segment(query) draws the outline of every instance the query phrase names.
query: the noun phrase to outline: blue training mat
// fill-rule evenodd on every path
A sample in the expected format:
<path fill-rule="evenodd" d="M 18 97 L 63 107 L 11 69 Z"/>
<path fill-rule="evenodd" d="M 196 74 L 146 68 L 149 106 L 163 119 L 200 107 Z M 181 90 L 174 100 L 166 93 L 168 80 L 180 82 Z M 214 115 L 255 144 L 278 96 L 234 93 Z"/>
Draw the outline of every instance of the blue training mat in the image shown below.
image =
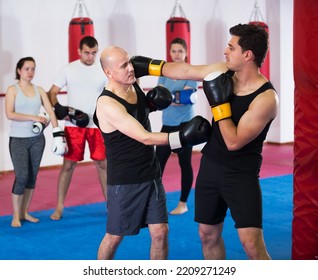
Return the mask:
<path fill-rule="evenodd" d="M 39 223 L 24 222 L 21 228 L 11 228 L 12 215 L 0 217 L 0 260 L 95 260 L 100 242 L 104 236 L 107 216 L 104 203 L 91 204 L 65 208 L 63 218 L 59 221 L 52 221 L 49 217 L 54 210 L 47 210 L 33 213 L 40 219 Z M 261 183 L 263 195 L 263 208 L 264 236 L 268 251 L 273 260 L 291 260 L 292 193 L 292 175 L 286 175 L 277 177 L 262 179 Z M 183 215 L 169 216 L 169 260 L 203 260 L 200 241 L 198 234 L 198 224 L 193 221 L 194 213 L 193 191 L 192 189 L 188 202 L 189 211 Z M 125 237 L 118 250 L 115 258 L 122 260 L 149 260 L 150 237 L 147 229 L 143 229 L 138 236 Z M 245 260 L 246 256 L 240 244 L 232 219 L 228 213 L 224 226 L 224 237 L 226 249 L 226 257 L 230 260 Z M 167 193 L 167 202 L 169 211 L 178 204 L 180 192 Z"/>

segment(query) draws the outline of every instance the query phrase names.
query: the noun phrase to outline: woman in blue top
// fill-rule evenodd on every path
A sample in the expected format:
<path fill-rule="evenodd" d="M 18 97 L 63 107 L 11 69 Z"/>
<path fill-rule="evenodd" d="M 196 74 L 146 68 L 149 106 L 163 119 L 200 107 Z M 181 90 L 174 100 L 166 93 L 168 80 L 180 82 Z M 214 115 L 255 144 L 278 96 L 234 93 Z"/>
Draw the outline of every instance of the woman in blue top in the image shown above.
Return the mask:
<path fill-rule="evenodd" d="M 197 83 L 196 81 L 186 80 L 174 80 L 164 77 L 160 77 L 158 81 L 158 85 L 161 85 L 169 89 L 173 95 L 173 103 L 167 108 L 162 111 L 162 119 L 163 125 L 161 131 L 164 132 L 172 132 L 180 130 L 194 115 L 193 103 L 195 102 Z M 169 213 L 171 214 L 177 215 L 187 212 L 188 208 L 186 203 L 193 183 L 193 171 L 191 162 L 192 152 L 192 147 L 183 147 L 181 151 L 178 153 L 179 163 L 181 170 L 181 193 L 180 200 L 176 208 Z M 170 53 L 171 57 L 174 62 L 187 62 L 187 44 L 182 38 L 175 38 L 170 45 Z M 170 146 L 156 146 L 156 154 L 159 161 L 162 172 L 163 172 L 168 159 L 171 153 Z"/>

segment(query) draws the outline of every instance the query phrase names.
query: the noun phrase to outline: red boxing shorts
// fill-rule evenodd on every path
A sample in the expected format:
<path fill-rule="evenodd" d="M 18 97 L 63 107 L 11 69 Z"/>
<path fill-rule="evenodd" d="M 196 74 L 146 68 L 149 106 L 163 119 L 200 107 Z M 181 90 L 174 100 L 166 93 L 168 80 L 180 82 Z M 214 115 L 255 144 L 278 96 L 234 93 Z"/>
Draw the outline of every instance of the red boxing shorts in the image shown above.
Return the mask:
<path fill-rule="evenodd" d="M 106 156 L 106 151 L 103 138 L 99 129 L 95 128 L 91 128 L 71 127 L 65 126 L 64 130 L 67 141 L 68 147 L 68 153 L 64 155 L 64 159 L 75 161 L 81 161 L 84 159 L 84 155 L 86 142 L 87 140 L 90 152 L 90 159 L 100 161 L 105 160 Z"/>

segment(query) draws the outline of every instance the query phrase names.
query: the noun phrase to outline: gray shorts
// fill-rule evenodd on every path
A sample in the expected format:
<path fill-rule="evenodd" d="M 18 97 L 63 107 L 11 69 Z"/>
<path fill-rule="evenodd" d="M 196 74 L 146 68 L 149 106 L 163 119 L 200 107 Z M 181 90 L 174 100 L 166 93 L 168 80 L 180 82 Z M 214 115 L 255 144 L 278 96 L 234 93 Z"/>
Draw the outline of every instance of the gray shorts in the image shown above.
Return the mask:
<path fill-rule="evenodd" d="M 168 223 L 168 216 L 166 204 L 166 197 L 164 188 L 161 182 L 162 180 L 152 181 L 139 184 L 113 185 L 107 185 L 107 199 L 108 197 L 107 206 L 108 211 L 107 228 L 107 233 L 120 236 L 133 235 L 138 234 L 141 228 L 145 227 L 149 224 L 153 224 Z"/>

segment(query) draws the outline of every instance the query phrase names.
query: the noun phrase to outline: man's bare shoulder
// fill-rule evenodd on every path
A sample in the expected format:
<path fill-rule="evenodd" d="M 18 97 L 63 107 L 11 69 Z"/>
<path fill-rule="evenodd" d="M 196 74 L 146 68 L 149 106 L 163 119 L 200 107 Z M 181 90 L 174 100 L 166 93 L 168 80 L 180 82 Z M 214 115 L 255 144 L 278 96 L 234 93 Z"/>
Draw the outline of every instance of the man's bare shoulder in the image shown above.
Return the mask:
<path fill-rule="evenodd" d="M 114 114 L 119 110 L 123 110 L 124 108 L 124 106 L 116 100 L 114 98 L 107 96 L 102 96 L 98 98 L 97 103 L 97 109 L 103 112 L 108 115 Z"/>
<path fill-rule="evenodd" d="M 263 112 L 266 115 L 271 119 L 275 118 L 277 114 L 279 99 L 278 101 L 278 96 L 275 90 L 271 89 L 267 89 L 267 90 L 257 96 L 252 103 L 250 107 L 252 108 L 259 113 Z"/>

